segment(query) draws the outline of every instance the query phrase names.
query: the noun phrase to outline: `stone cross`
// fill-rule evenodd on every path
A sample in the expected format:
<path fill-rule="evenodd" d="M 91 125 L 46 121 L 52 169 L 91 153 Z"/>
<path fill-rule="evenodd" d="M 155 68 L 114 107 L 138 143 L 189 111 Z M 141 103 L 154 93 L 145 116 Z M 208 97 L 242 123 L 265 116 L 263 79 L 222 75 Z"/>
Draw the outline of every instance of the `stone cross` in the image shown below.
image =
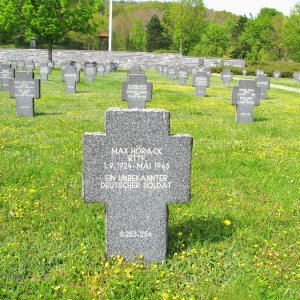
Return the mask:
<path fill-rule="evenodd" d="M 242 123 L 253 122 L 253 112 L 254 106 L 258 106 L 260 103 L 260 87 L 256 86 L 255 80 L 239 80 L 239 87 L 233 87 L 232 92 L 231 104 L 236 106 L 237 111 L 236 118 L 236 123 Z"/>
<path fill-rule="evenodd" d="M 97 73 L 99 76 L 103 76 L 105 71 L 105 67 L 103 63 L 99 63 L 101 64 L 98 64 L 97 69 Z"/>
<path fill-rule="evenodd" d="M 128 101 L 128 108 L 145 108 L 146 106 L 146 102 L 151 101 L 152 99 L 152 92 L 153 84 L 151 83 L 147 83 L 146 80 L 146 76 L 143 74 L 135 74 L 133 75 L 129 75 L 128 80 L 127 82 L 122 82 L 122 100 L 124 101 Z"/>
<path fill-rule="evenodd" d="M 25 67 L 28 73 L 29 72 L 33 72 L 35 67 L 35 65 L 34 61 L 30 60 L 31 61 L 25 61 Z"/>
<path fill-rule="evenodd" d="M 258 68 L 255 72 L 256 76 L 260 75 L 264 75 L 264 71 L 259 69 Z"/>
<path fill-rule="evenodd" d="M 96 74 L 96 68 L 95 64 L 91 63 L 86 63 L 84 66 L 84 73 L 86 77 L 86 81 L 89 83 L 90 83 L 94 82 L 94 78 Z"/>
<path fill-rule="evenodd" d="M 16 72 L 16 79 L 11 79 L 9 83 L 10 97 L 16 99 L 16 116 L 34 117 L 34 99 L 40 98 L 40 79 L 33 79 L 33 73 L 23 72 Z"/>
<path fill-rule="evenodd" d="M 1 64 L 0 71 L 0 76 L 1 90 L 9 90 L 9 81 L 15 77 L 15 69 L 10 66 L 12 65 L 8 64 Z"/>
<path fill-rule="evenodd" d="M 100 202 L 106 204 L 106 257 L 119 255 L 130 261 L 138 260 L 141 254 L 145 262 L 161 262 L 166 258 L 167 245 L 168 203 L 183 202 L 188 202 L 190 197 L 190 170 L 192 143 L 192 137 L 188 135 L 170 135 L 170 117 L 168 111 L 155 109 L 126 109 L 112 108 L 106 111 L 106 133 L 85 133 L 83 137 L 83 194 L 85 202 Z"/>
<path fill-rule="evenodd" d="M 230 85 L 230 81 L 234 80 L 233 79 L 233 75 L 231 71 L 227 69 L 225 69 L 225 71 L 224 69 L 222 73 L 221 71 L 221 80 L 223 81 L 223 85 L 224 87 L 228 87 Z"/>
<path fill-rule="evenodd" d="M 76 66 L 67 66 L 63 72 L 62 73 L 62 81 L 66 82 L 66 92 L 69 93 L 76 93 L 76 84 L 79 80 L 80 82 L 80 71 L 76 69 Z"/>
<path fill-rule="evenodd" d="M 176 70 L 175 66 L 169 66 L 168 69 L 168 75 L 170 80 L 174 80 L 176 75 Z"/>
<path fill-rule="evenodd" d="M 47 62 L 43 63 L 40 63 L 38 73 L 40 74 L 41 78 L 42 81 L 46 81 L 48 80 L 48 76 L 51 72 L 51 68 L 48 64 Z"/>
<path fill-rule="evenodd" d="M 247 70 L 245 69 L 242 70 L 242 75 L 245 76 L 247 75 Z"/>
<path fill-rule="evenodd" d="M 275 71 L 274 73 L 273 71 L 273 76 L 275 80 L 279 80 L 280 76 L 281 76 L 281 72 L 279 71 Z"/>
<path fill-rule="evenodd" d="M 164 76 L 168 76 L 168 65 L 163 65 L 162 68 L 162 75 Z"/>
<path fill-rule="evenodd" d="M 198 71 L 193 77 L 192 85 L 195 86 L 195 95 L 200 96 L 206 96 L 206 88 L 209 87 L 210 83 L 210 77 L 208 76 L 206 71 Z"/>
<path fill-rule="evenodd" d="M 256 84 L 257 86 L 261 88 L 260 93 L 260 99 L 266 99 L 267 97 L 267 90 L 270 89 L 270 80 L 266 74 L 262 74 L 264 75 L 257 75 L 256 80 L 255 78 Z"/>
<path fill-rule="evenodd" d="M 300 83 L 300 73 L 298 72 L 294 72 L 293 75 L 294 80 L 298 83 Z"/>
<path fill-rule="evenodd" d="M 111 63 L 109 62 L 105 64 L 105 71 L 106 75 L 109 75 L 111 71 L 112 67 L 111 68 Z"/>
<path fill-rule="evenodd" d="M 23 61 L 18 61 L 17 63 L 18 71 L 21 72 L 22 72 L 24 67 L 25 67 L 25 62 Z"/>
<path fill-rule="evenodd" d="M 179 80 L 179 85 L 184 85 L 186 84 L 186 80 L 187 80 L 189 76 L 189 72 L 186 68 L 180 67 L 177 71 L 177 77 Z"/>

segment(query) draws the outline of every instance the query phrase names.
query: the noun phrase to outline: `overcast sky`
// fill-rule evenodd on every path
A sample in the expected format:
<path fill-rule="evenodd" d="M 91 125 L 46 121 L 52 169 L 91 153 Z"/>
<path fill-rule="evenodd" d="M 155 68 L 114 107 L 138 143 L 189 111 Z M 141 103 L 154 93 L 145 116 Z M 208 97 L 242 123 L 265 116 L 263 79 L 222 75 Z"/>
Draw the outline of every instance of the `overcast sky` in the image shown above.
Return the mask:
<path fill-rule="evenodd" d="M 206 8 L 217 10 L 224 10 L 232 12 L 239 15 L 244 15 L 249 16 L 249 13 L 252 13 L 253 16 L 256 16 L 259 12 L 261 8 L 267 7 L 274 8 L 288 16 L 291 10 L 299 0 L 203 0 Z"/>

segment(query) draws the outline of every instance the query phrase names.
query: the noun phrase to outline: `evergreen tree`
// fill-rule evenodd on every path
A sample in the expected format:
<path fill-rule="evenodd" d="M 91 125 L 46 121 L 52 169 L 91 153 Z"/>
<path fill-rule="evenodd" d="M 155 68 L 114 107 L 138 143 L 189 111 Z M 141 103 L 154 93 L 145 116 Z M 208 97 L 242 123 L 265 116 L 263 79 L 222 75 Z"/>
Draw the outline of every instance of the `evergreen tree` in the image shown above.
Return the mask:
<path fill-rule="evenodd" d="M 153 15 L 148 24 L 147 25 L 147 41 L 146 45 L 147 51 L 151 52 L 157 50 L 162 49 L 166 49 L 168 45 L 167 46 L 168 41 L 164 36 L 164 29 L 159 19 L 156 15 Z"/>

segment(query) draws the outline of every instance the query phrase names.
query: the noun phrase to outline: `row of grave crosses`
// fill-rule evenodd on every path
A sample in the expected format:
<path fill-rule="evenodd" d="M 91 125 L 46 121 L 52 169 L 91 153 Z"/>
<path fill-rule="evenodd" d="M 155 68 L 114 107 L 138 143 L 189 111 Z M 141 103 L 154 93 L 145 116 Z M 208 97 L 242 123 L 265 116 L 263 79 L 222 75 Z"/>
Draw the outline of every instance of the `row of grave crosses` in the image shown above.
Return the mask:
<path fill-rule="evenodd" d="M 128 73 L 127 76 L 127 81 L 122 82 L 122 101 L 128 101 L 128 108 L 146 108 L 146 102 L 151 101 L 152 99 L 152 94 L 153 84 L 145 81 L 147 78 L 140 65 L 134 65 Z"/>
<path fill-rule="evenodd" d="M 66 93 L 76 93 L 76 83 L 80 81 L 80 72 L 83 68 L 87 83 L 93 83 L 96 75 L 103 76 L 104 74 L 109 75 L 111 71 L 115 71 L 118 67 L 118 63 L 114 62 L 109 62 L 105 64 L 104 63 L 90 62 L 86 62 L 83 64 L 80 62 L 70 61 L 66 61 L 61 64 L 62 77 L 62 81 L 66 82 Z"/>
<path fill-rule="evenodd" d="M 155 66 L 156 70 L 160 71 L 162 75 L 167 77 L 171 80 L 178 79 L 178 85 L 185 85 L 190 73 L 192 74 L 192 84 L 195 88 L 195 95 L 200 96 L 206 96 L 206 90 L 210 85 L 210 80 L 211 72 L 210 68 L 205 67 L 204 60 L 200 59 L 197 66 L 191 66 L 176 64 L 158 64 Z"/>

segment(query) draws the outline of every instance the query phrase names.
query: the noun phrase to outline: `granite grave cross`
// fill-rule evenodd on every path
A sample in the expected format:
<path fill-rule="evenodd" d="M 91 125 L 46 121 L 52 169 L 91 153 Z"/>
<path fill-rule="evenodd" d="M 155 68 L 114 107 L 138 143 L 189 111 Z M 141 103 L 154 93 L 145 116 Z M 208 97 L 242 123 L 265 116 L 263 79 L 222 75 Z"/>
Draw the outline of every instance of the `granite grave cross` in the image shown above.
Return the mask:
<path fill-rule="evenodd" d="M 152 92 L 153 84 L 148 82 L 146 82 L 146 76 L 143 74 L 136 74 L 132 75 L 128 75 L 128 81 L 124 82 L 122 82 L 122 100 L 124 101 L 128 101 L 128 108 L 146 108 L 146 102 L 153 100 L 152 99 Z"/>
<path fill-rule="evenodd" d="M 16 72 L 16 79 L 11 79 L 9 83 L 10 97 L 16 99 L 16 116 L 34 117 L 34 99 L 40 98 L 40 79 L 33 79 L 33 73 L 23 72 Z"/>
<path fill-rule="evenodd" d="M 15 69 L 10 66 L 12 65 L 8 64 L 1 64 L 0 71 L 0 77 L 1 89 L 4 90 L 9 90 L 9 81 L 15 77 Z"/>
<path fill-rule="evenodd" d="M 190 195 L 190 168 L 192 144 L 192 137 L 188 135 L 170 135 L 170 117 L 168 111 L 155 109 L 127 109 L 111 108 L 106 111 L 106 133 L 85 133 L 83 137 L 83 194 L 85 202 L 100 202 L 106 204 L 106 257 L 119 255 L 130 261 L 138 260 L 142 254 L 145 262 L 161 262 L 165 259 L 167 247 L 167 229 L 168 213 L 167 204 L 171 202 L 188 202 Z"/>
<path fill-rule="evenodd" d="M 66 66 L 62 73 L 62 81 L 65 81 L 66 83 L 66 92 L 69 93 L 76 93 L 76 84 L 79 80 L 80 82 L 80 70 L 77 70 L 76 66 Z"/>
<path fill-rule="evenodd" d="M 195 95 L 200 96 L 206 96 L 206 88 L 209 87 L 210 83 L 210 77 L 208 76 L 206 71 L 197 71 L 197 72 L 193 77 L 192 85 L 195 86 Z"/>
<path fill-rule="evenodd" d="M 259 106 L 260 102 L 260 87 L 257 87 L 254 80 L 239 80 L 239 87 L 233 87 L 232 92 L 231 104 L 236 106 L 237 111 L 236 118 L 236 123 L 244 123 L 253 122 L 253 112 L 254 106 Z"/>
<path fill-rule="evenodd" d="M 267 74 L 263 74 L 261 75 L 257 75 L 256 79 L 255 80 L 257 86 L 261 88 L 260 93 L 260 98 L 262 99 L 266 99 L 267 97 L 267 90 L 270 89 L 270 78 L 268 78 Z"/>
<path fill-rule="evenodd" d="M 186 83 L 187 78 L 188 80 L 189 75 L 189 71 L 184 67 L 180 67 L 177 71 L 177 77 L 179 81 L 179 85 L 185 85 Z"/>
<path fill-rule="evenodd" d="M 230 81 L 233 80 L 233 75 L 231 71 L 227 69 L 225 69 L 225 71 L 224 69 L 222 73 L 221 71 L 221 78 L 223 82 L 223 86 L 226 87 L 228 87 L 230 85 Z"/>

